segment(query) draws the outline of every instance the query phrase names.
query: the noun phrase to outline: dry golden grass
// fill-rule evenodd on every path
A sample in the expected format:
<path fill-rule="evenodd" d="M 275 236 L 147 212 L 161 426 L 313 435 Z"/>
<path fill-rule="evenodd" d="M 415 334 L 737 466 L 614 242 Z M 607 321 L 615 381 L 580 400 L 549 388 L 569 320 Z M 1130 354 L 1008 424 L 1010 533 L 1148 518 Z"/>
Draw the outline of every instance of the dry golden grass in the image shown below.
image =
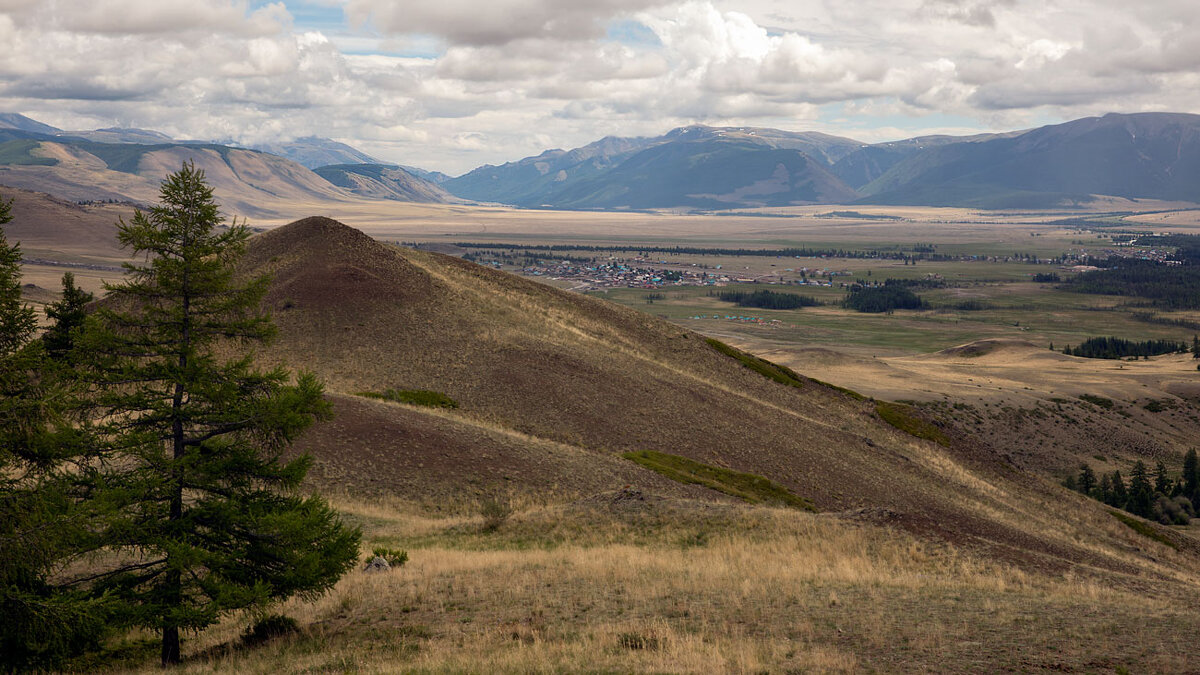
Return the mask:
<path fill-rule="evenodd" d="M 756 507 L 712 507 L 672 501 L 634 507 L 533 506 L 519 511 L 495 533 L 482 533 L 478 517 L 432 518 L 400 503 L 368 503 L 339 498 L 338 508 L 367 527 L 366 543 L 409 543 L 410 563 L 383 575 L 352 572 L 329 594 L 313 603 L 289 602 L 279 609 L 301 623 L 302 634 L 249 649 L 236 644 L 250 617 L 235 617 L 188 642 L 189 660 L 182 672 L 730 672 L 855 672 L 863 670 L 960 672 L 1055 668 L 1175 671 L 1196 667 L 1198 657 L 1186 636 L 1200 628 L 1200 620 L 1181 597 L 1125 590 L 1096 579 L 1036 574 L 980 559 L 885 528 L 832 517 Z M 566 522 L 580 526 L 578 540 L 555 543 L 537 539 L 543 527 Z M 156 671 L 151 653 L 139 664 L 135 656 L 122 664 L 131 671 Z"/>

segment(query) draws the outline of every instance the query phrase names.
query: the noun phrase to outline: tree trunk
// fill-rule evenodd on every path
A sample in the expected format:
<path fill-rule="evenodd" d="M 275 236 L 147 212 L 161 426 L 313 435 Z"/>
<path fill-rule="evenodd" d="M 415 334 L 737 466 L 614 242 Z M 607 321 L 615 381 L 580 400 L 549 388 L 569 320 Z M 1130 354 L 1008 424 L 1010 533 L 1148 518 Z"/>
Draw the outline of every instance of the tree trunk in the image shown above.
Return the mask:
<path fill-rule="evenodd" d="M 161 659 L 163 668 L 179 664 L 181 660 L 180 651 L 179 628 L 176 626 L 164 626 L 163 633 Z"/>
<path fill-rule="evenodd" d="M 170 504 L 169 521 L 173 524 L 182 519 L 184 480 L 183 471 L 178 464 L 185 454 L 182 407 L 185 390 L 183 380 L 175 382 L 172 404 L 173 415 L 172 434 L 172 456 L 176 463 Z M 164 621 L 162 647 L 162 665 L 166 667 L 181 663 L 179 629 L 173 620 Z M 185 271 L 184 284 L 182 339 L 178 361 L 180 379 L 186 371 L 190 341 L 190 298 L 187 294 L 187 275 Z M 181 570 L 168 569 L 165 582 L 166 590 L 166 612 L 181 608 L 183 600 Z M 178 532 L 171 530 L 168 536 L 178 536 Z M 167 564 L 170 569 L 172 562 L 168 554 Z"/>

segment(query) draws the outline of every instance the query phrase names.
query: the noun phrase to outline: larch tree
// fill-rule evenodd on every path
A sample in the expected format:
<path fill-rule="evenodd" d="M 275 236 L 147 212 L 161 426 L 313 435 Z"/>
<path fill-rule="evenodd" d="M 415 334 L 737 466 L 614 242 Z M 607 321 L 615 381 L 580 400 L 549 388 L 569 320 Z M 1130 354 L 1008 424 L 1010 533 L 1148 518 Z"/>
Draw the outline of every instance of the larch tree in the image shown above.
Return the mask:
<path fill-rule="evenodd" d="M 88 525 L 92 522 L 90 504 L 80 501 L 73 490 L 78 476 L 86 474 L 86 467 L 68 462 L 84 455 L 86 436 L 73 420 L 70 388 L 49 368 L 41 342 L 34 337 L 37 326 L 35 311 L 21 300 L 19 245 L 9 243 L 0 228 L 0 618 L 0 671 L 56 667 L 61 660 L 95 645 L 106 629 L 107 597 L 60 582 L 59 573 L 87 548 Z M 10 202 L 0 200 L 0 224 L 11 221 Z"/>
<path fill-rule="evenodd" d="M 107 470 L 95 480 L 94 492 L 115 514 L 98 534 L 112 563 L 90 576 L 89 583 L 122 599 L 125 622 L 161 631 L 161 660 L 164 666 L 180 662 L 180 630 L 200 630 L 232 610 L 261 606 L 293 595 L 315 596 L 329 589 L 356 561 L 361 532 L 344 524 L 324 500 L 297 491 L 311 463 L 307 456 L 286 459 L 284 453 L 297 434 L 330 410 L 316 377 L 303 372 L 294 381 L 284 369 L 261 371 L 254 367 L 251 349 L 272 337 L 274 325 L 258 308 L 269 281 L 262 277 L 240 282 L 233 267 L 246 245 L 250 231 L 235 221 L 227 227 L 202 172 L 189 162 L 162 182 L 160 204 L 119 223 L 119 242 L 141 261 L 126 264 L 126 280 L 108 287 L 107 301 L 90 317 L 81 344 L 93 366 L 94 398 Z"/>
<path fill-rule="evenodd" d="M 75 285 L 73 272 L 65 272 L 62 279 L 62 295 L 60 301 L 46 305 L 46 315 L 52 322 L 42 337 L 47 352 L 53 359 L 61 361 L 67 360 L 74 345 L 77 336 L 87 318 L 87 306 L 94 298 L 93 294 L 82 289 Z"/>

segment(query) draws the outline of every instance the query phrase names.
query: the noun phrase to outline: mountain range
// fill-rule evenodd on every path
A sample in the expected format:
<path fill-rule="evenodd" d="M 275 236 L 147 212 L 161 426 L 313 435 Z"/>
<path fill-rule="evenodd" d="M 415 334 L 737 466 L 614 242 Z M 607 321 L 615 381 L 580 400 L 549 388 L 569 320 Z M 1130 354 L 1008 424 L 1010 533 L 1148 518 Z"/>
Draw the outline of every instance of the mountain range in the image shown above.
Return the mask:
<path fill-rule="evenodd" d="M 501 166 L 484 166 L 442 184 L 449 192 L 463 198 L 522 206 L 583 209 L 633 209 L 666 208 L 719 209 L 823 203 L 892 204 L 994 208 L 1053 207 L 1089 201 L 1098 196 L 1200 202 L 1200 116 L 1186 113 L 1109 114 L 1025 131 L 962 137 L 932 136 L 875 144 L 810 132 L 797 133 L 755 128 L 684 127 L 655 138 L 608 138 L 572 151 L 553 150 Z"/>
<path fill-rule="evenodd" d="M 337 202 L 362 198 L 441 203 L 463 200 L 531 208 L 618 210 L 676 209 L 705 211 L 814 204 L 868 204 L 1005 208 L 1048 208 L 1084 204 L 1100 196 L 1200 203 L 1200 115 L 1176 113 L 1110 114 L 1022 131 L 968 136 L 930 136 L 873 144 L 827 134 L 746 127 L 686 126 L 657 137 L 608 137 L 573 150 L 551 150 L 500 166 L 486 165 L 456 177 L 408 166 L 387 164 L 340 142 L 312 137 L 245 148 L 228 143 L 175 140 L 157 131 L 122 128 L 67 132 L 17 114 L 0 114 L 0 184 L 45 192 L 70 200 L 119 200 L 142 202 L 152 198 L 161 176 L 189 156 L 221 180 L 215 181 L 223 202 L 249 215 L 279 213 L 279 201 Z"/>
<path fill-rule="evenodd" d="M 118 127 L 91 131 L 65 131 L 16 114 L 0 114 L 0 185 L 43 192 L 72 201 L 125 201 L 145 204 L 155 199 L 161 177 L 189 159 L 204 169 L 222 204 L 235 213 L 256 217 L 290 212 L 294 204 L 343 203 L 363 198 L 427 202 L 456 201 L 432 182 L 394 166 L 376 164 L 380 161 L 331 139 L 307 138 L 253 149 L 225 143 L 175 140 L 160 132 Z M 337 166 L 372 167 L 376 169 L 351 169 L 349 173 L 374 172 L 368 179 L 335 178 L 333 183 L 305 164 L 332 162 Z M 346 170 L 330 169 L 325 174 L 344 177 Z"/>

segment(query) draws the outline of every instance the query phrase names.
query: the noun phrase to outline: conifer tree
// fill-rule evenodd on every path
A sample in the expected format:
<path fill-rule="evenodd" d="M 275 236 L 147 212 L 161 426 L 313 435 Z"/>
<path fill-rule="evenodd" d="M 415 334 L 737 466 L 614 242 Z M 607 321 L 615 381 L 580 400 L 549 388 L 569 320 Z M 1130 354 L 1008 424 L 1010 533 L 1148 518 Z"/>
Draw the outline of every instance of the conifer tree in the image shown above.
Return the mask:
<path fill-rule="evenodd" d="M 1112 500 L 1109 504 L 1117 508 L 1125 509 L 1128 502 L 1128 491 L 1124 479 L 1118 470 L 1114 470 L 1110 480 L 1112 492 Z"/>
<path fill-rule="evenodd" d="M 1125 508 L 1130 512 L 1148 519 L 1152 515 L 1153 495 L 1153 488 L 1149 480 L 1147 466 L 1139 459 L 1132 468 L 1129 488 L 1128 503 Z"/>
<path fill-rule="evenodd" d="M 13 354 L 30 339 L 37 327 L 36 315 L 31 307 L 22 301 L 20 281 L 20 264 L 22 257 L 19 244 L 9 244 L 0 227 L 0 357 Z M 12 221 L 11 210 L 11 201 L 0 200 L 0 226 Z"/>
<path fill-rule="evenodd" d="M 1158 461 L 1155 470 L 1155 476 L 1154 490 L 1156 493 L 1169 496 L 1171 492 L 1172 485 L 1170 480 L 1167 475 L 1167 470 L 1165 465 L 1162 461 Z"/>
<path fill-rule="evenodd" d="M 270 338 L 274 327 L 258 310 L 267 278 L 238 281 L 232 268 L 250 233 L 235 221 L 227 229 L 202 172 L 189 163 L 163 180 L 160 204 L 119 224 L 119 243 L 146 261 L 127 265 L 127 281 L 107 287 L 111 300 L 90 319 L 82 345 L 91 360 L 109 467 L 120 467 L 97 479 L 96 490 L 118 512 L 101 533 L 101 543 L 123 561 L 94 575 L 94 583 L 121 598 L 127 609 L 124 621 L 161 631 L 163 665 L 180 662 L 180 630 L 201 630 L 229 611 L 257 606 L 294 595 L 311 596 L 327 591 L 356 561 L 360 533 L 344 524 L 322 499 L 296 493 L 311 463 L 308 457 L 285 459 L 284 452 L 298 432 L 329 411 L 320 385 L 312 374 L 301 374 L 291 386 L 286 370 L 256 371 L 249 348 Z"/>
<path fill-rule="evenodd" d="M 1094 472 L 1089 464 L 1083 463 L 1080 466 L 1080 471 L 1077 482 L 1078 491 L 1087 496 L 1092 496 L 1094 490 L 1097 484 L 1097 480 Z"/>
<path fill-rule="evenodd" d="M 66 272 L 62 279 L 63 290 L 61 300 L 46 306 L 46 315 L 52 322 L 42 337 L 49 356 L 57 360 L 65 360 L 73 347 L 78 332 L 82 327 L 87 315 L 86 305 L 94 299 L 93 294 L 83 290 L 74 284 L 74 275 L 70 272 Z"/>
<path fill-rule="evenodd" d="M 1197 460 L 1197 451 L 1193 448 L 1186 453 L 1184 458 L 1182 478 L 1183 482 L 1183 495 L 1195 503 L 1200 501 L 1200 464 Z"/>
<path fill-rule="evenodd" d="M 0 618 L 0 671 L 54 667 L 59 660 L 92 646 L 105 630 L 105 598 L 51 581 L 53 576 L 86 548 L 82 542 L 89 521 L 70 492 L 75 477 L 87 471 L 80 465 L 62 471 L 63 461 L 86 445 L 68 415 L 63 386 L 48 374 L 40 341 L 32 340 L 37 321 L 32 309 L 21 301 L 19 245 L 9 243 L 0 228 Z M 0 224 L 11 221 L 10 203 L 0 200 Z"/>

